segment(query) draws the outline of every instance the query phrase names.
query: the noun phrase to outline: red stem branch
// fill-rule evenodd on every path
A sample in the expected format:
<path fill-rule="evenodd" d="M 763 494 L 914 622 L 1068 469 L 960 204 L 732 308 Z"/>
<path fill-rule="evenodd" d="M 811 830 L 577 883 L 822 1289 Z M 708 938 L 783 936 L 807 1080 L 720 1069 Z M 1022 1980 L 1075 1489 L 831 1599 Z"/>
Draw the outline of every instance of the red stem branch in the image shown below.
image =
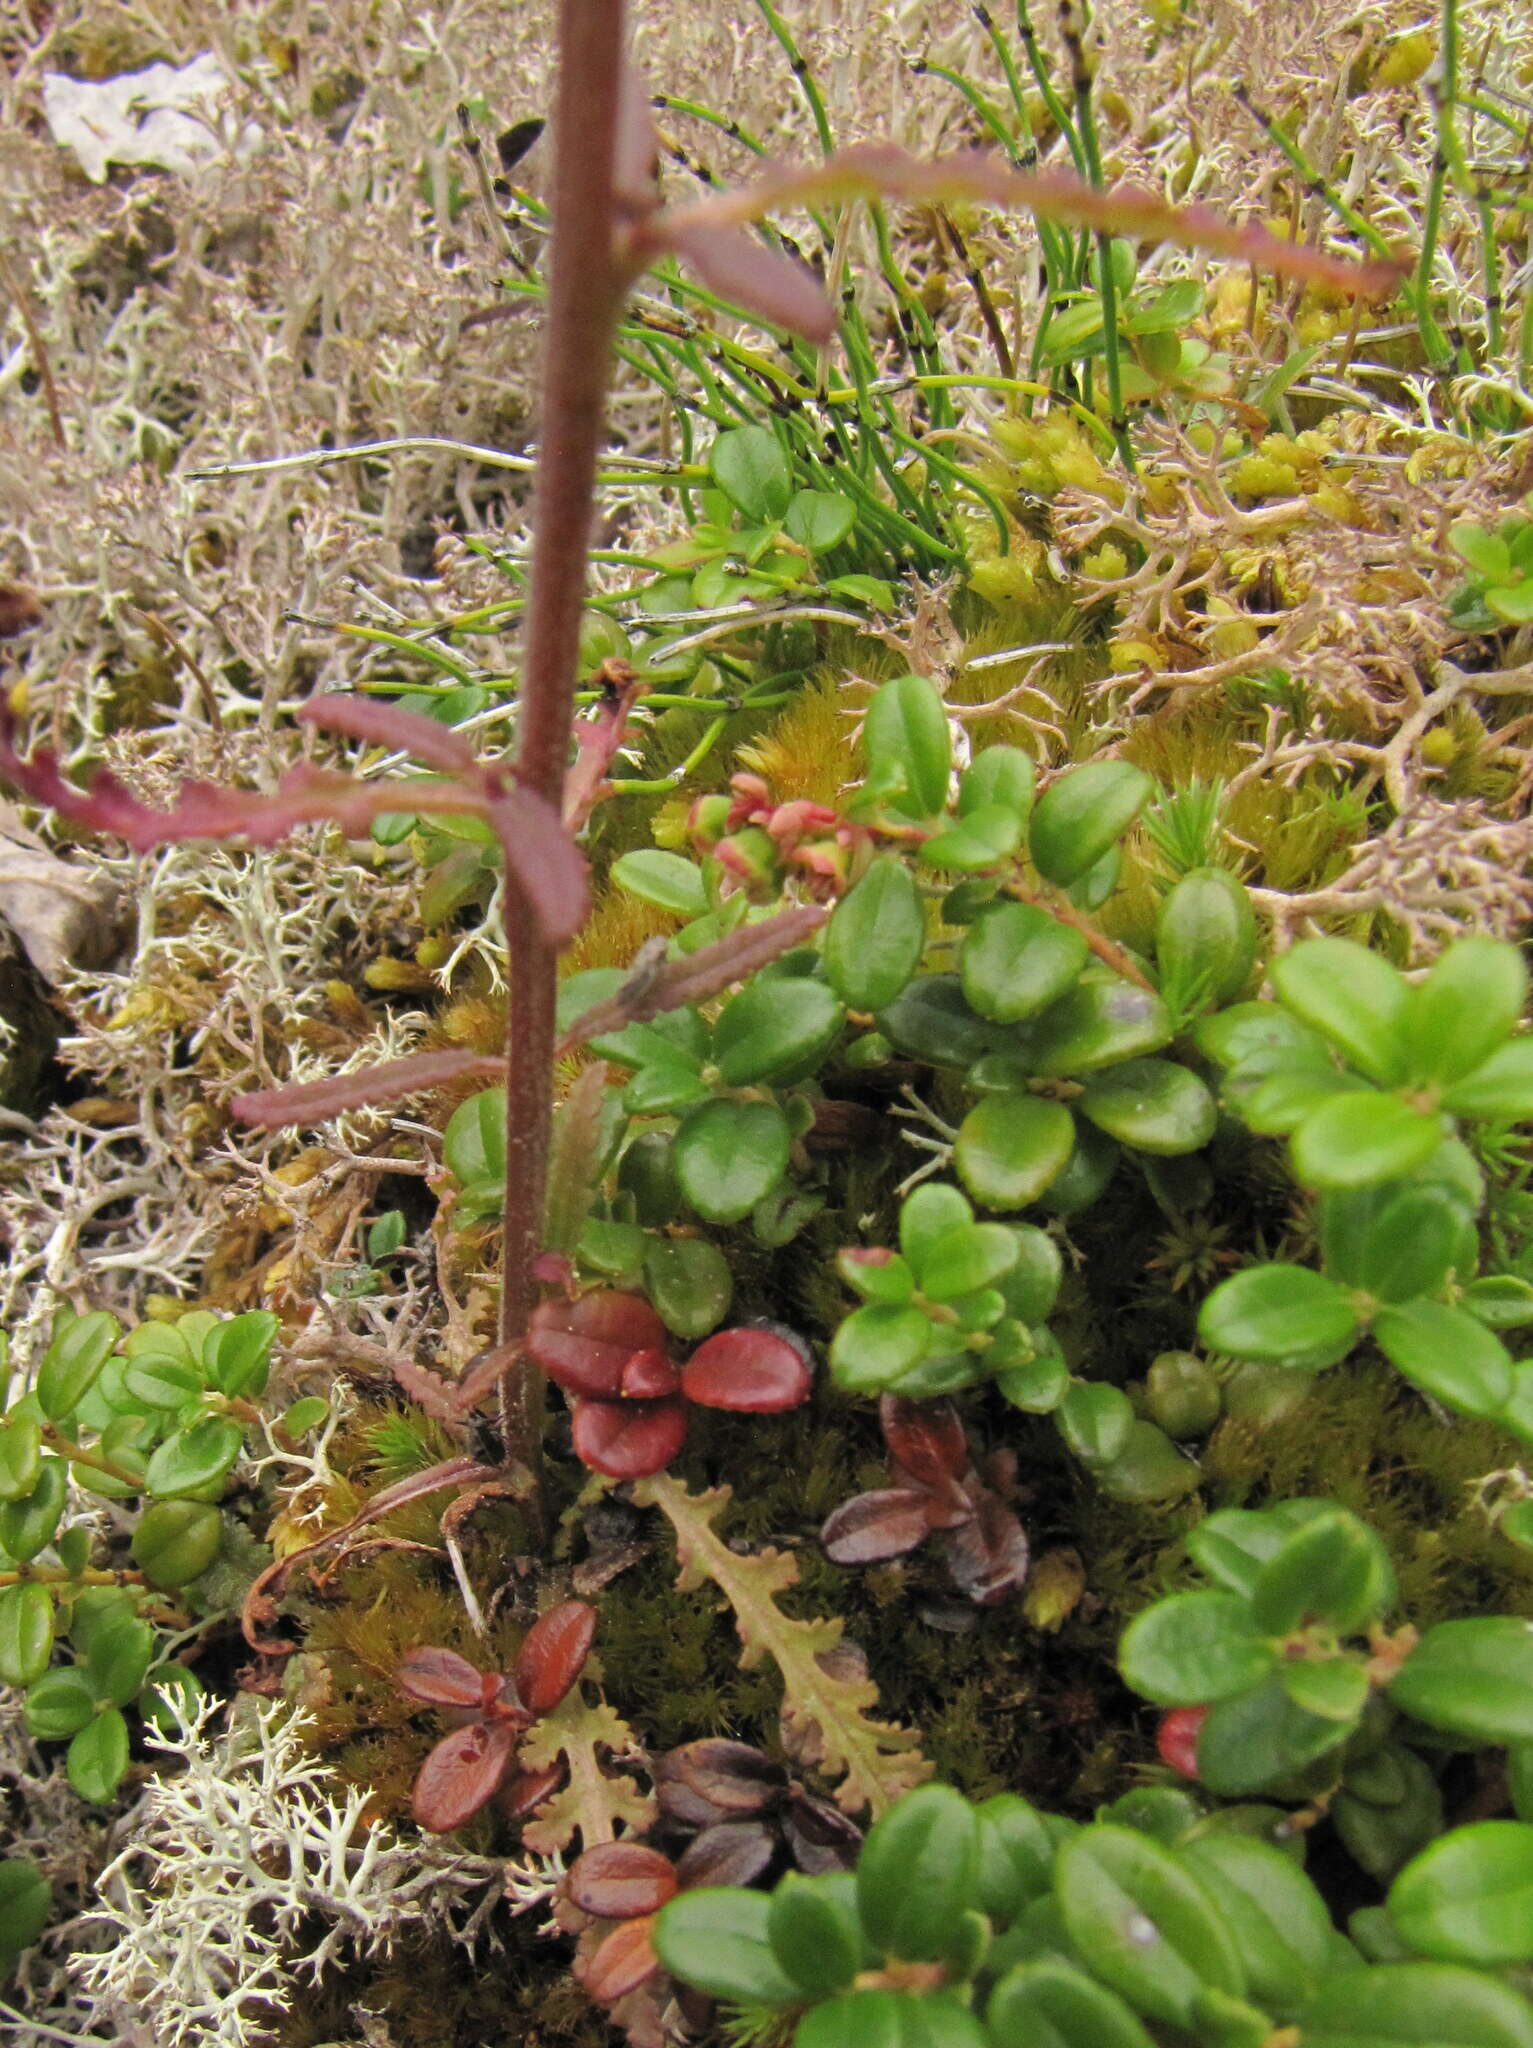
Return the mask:
<path fill-rule="evenodd" d="M 614 254 L 614 171 L 625 38 L 622 0 L 561 0 L 551 270 L 535 492 L 529 624 L 519 716 L 518 774 L 525 785 L 559 807 L 568 765 L 585 575 L 614 324 L 622 292 Z M 506 1187 L 500 1337 L 507 1346 L 521 1338 L 538 1294 L 532 1266 L 542 1247 L 552 1110 L 557 956 L 508 874 L 505 920 L 509 967 Z M 502 1422 L 507 1456 L 539 1475 L 543 1381 L 518 1345 L 502 1383 Z"/>

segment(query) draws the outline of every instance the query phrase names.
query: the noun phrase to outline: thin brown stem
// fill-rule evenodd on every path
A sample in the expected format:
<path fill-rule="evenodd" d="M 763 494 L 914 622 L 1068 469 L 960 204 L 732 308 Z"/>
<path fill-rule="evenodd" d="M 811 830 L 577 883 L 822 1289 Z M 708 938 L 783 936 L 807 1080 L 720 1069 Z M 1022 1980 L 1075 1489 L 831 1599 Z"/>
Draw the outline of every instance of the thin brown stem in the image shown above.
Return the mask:
<path fill-rule="evenodd" d="M 519 724 L 518 777 L 528 787 L 559 807 L 568 766 L 580 628 L 598 454 L 621 283 L 614 258 L 614 174 L 624 48 L 623 0 L 561 0 L 551 270 L 535 492 L 530 611 Z M 506 1184 L 500 1336 L 512 1346 L 525 1330 L 537 1293 L 532 1267 L 542 1245 L 553 1095 L 556 950 L 543 937 L 528 905 L 508 876 L 506 930 L 509 968 Z M 506 1456 L 539 1475 L 543 1382 L 517 1346 L 501 1384 Z M 536 1517 L 540 1487 L 528 1505 Z"/>
<path fill-rule="evenodd" d="M 1155 993 L 1154 985 L 1126 951 L 1094 926 L 1061 892 L 1038 892 L 1017 879 L 1005 883 L 1007 893 L 1017 900 L 1044 908 L 1055 918 L 1079 931 L 1091 952 L 1113 971 L 1142 989 Z"/>
<path fill-rule="evenodd" d="M 35 316 L 29 286 L 0 243 L 0 281 L 13 299 L 24 330 L 46 406 L 54 441 L 61 451 L 68 447 L 58 394 L 44 341 Z"/>

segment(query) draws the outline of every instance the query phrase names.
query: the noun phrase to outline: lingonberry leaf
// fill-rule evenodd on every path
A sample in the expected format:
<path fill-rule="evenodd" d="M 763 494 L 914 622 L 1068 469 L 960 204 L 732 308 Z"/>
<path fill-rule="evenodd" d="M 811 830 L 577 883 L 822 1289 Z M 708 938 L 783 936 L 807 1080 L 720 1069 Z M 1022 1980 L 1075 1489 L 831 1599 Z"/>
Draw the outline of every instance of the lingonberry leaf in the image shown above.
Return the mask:
<path fill-rule="evenodd" d="M 702 1343 L 682 1370 L 682 1391 L 687 1399 L 707 1406 L 745 1412 L 777 1412 L 797 1406 L 809 1395 L 811 1373 L 799 1349 L 771 1331 L 753 1328 L 737 1328 L 719 1332 Z"/>
<path fill-rule="evenodd" d="M 808 1875 L 819 1875 L 834 1870 L 852 1870 L 863 1838 L 859 1827 L 830 1803 L 795 1787 L 790 1793 L 783 1825 L 796 1866 Z"/>
<path fill-rule="evenodd" d="M 666 1350 L 667 1334 L 659 1316 L 641 1296 L 610 1290 L 595 1290 L 572 1302 L 555 1298 L 539 1303 L 532 1315 L 527 1348 L 530 1358 L 561 1386 L 574 1393 L 597 1398 L 614 1397 L 622 1392 L 624 1371 L 635 1352 Z"/>
<path fill-rule="evenodd" d="M 918 1546 L 932 1530 L 932 1495 L 920 1488 L 894 1488 L 863 1493 L 845 1502 L 828 1517 L 821 1530 L 821 1543 L 832 1562 L 845 1566 L 862 1566 L 902 1555 Z"/>
<path fill-rule="evenodd" d="M 655 1777 L 662 1810 L 688 1820 L 708 1820 L 758 1813 L 780 1801 L 788 1785 L 783 1767 L 754 1747 L 728 1738 L 700 1738 L 669 1751 L 656 1765 Z M 699 1814 L 681 1809 L 695 1800 L 705 1810 Z"/>
<path fill-rule="evenodd" d="M 669 1357 L 661 1350 L 645 1350 L 632 1354 L 624 1368 L 620 1391 L 625 1399 L 633 1400 L 666 1398 L 675 1394 L 681 1386 L 681 1374 Z"/>
<path fill-rule="evenodd" d="M 657 1912 L 678 1889 L 677 1870 L 667 1855 L 635 1841 L 622 1840 L 598 1844 L 582 1853 L 570 1869 L 566 1883 L 567 1896 L 581 1910 L 598 1919 L 631 1920 Z"/>
<path fill-rule="evenodd" d="M 412 1810 L 419 1825 L 429 1832 L 447 1833 L 464 1824 L 493 1797 L 515 1750 L 517 1731 L 507 1724 L 477 1721 L 446 1735 L 429 1753 L 417 1777 L 412 1796 Z"/>
<path fill-rule="evenodd" d="M 574 1685 L 591 1647 L 596 1624 L 596 1611 L 580 1600 L 563 1601 L 540 1618 L 529 1631 L 520 1648 L 514 1666 L 515 1687 L 528 1713 L 537 1719 L 553 1710 Z"/>
<path fill-rule="evenodd" d="M 574 1409 L 572 1437 L 576 1454 L 588 1467 L 619 1479 L 639 1478 L 661 1471 L 680 1450 L 688 1430 L 685 1406 L 679 1398 L 647 1401 L 578 1400 Z"/>
<path fill-rule="evenodd" d="M 518 1772 L 503 1782 L 495 1796 L 495 1808 L 506 1820 L 517 1821 L 531 1813 L 558 1789 L 566 1774 L 561 1762 L 543 1769 Z"/>

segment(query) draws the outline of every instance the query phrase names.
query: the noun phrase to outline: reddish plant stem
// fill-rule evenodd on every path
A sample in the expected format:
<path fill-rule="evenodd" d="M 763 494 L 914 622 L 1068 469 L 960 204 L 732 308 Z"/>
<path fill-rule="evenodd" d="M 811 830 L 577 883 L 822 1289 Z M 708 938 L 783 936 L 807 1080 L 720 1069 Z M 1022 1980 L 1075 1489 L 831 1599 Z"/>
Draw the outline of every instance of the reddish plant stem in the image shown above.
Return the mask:
<path fill-rule="evenodd" d="M 585 575 L 614 325 L 622 288 L 615 261 L 613 186 L 625 37 L 622 0 L 561 0 L 551 270 L 535 492 L 529 623 L 519 714 L 518 777 L 559 807 L 568 765 Z M 500 1339 L 513 1350 L 502 1381 L 501 1418 L 507 1458 L 540 1476 L 543 1379 L 518 1344 L 538 1295 L 532 1267 L 542 1245 L 552 1110 L 557 956 L 508 876 L 506 922 L 509 968 L 506 1181 Z M 527 1504 L 538 1519 L 540 1483 Z"/>

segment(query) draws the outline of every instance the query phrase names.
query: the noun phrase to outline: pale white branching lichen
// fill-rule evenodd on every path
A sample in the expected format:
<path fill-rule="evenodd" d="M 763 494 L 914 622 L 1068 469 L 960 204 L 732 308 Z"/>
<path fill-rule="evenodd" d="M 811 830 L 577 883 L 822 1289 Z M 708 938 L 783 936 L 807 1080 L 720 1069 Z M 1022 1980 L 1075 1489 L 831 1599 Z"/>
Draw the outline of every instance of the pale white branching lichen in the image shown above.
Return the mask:
<path fill-rule="evenodd" d="M 75 1957 L 76 1980 L 124 2030 L 150 2016 L 159 2048 L 245 2048 L 269 2031 L 273 2011 L 289 2006 L 301 1981 L 312 1982 L 347 1953 L 380 1954 L 409 1928 L 432 1922 L 466 1945 L 473 1945 L 499 1892 L 500 1864 L 399 1836 L 363 1818 L 369 1795 L 341 1784 L 301 1746 L 302 1719 L 283 1704 L 241 1696 L 225 1731 L 215 1731 L 209 1704 L 167 1736 L 149 1738 L 175 1766 L 148 1787 L 132 1839 L 100 1876 L 100 1909 L 86 1918 L 95 1933 L 112 1937 L 111 1948 Z"/>

